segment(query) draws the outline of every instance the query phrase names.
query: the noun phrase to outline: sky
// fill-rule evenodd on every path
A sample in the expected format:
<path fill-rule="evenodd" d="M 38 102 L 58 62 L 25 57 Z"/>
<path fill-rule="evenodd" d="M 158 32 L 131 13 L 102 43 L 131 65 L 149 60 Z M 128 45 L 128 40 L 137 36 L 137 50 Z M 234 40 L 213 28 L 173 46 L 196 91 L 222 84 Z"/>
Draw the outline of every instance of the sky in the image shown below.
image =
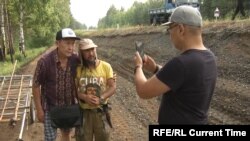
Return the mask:
<path fill-rule="evenodd" d="M 88 27 L 93 26 L 95 26 L 96 27 L 98 23 L 98 20 L 104 17 L 105 17 L 106 14 L 108 10 L 112 4 L 118 9 L 120 9 L 122 6 L 126 10 L 132 6 L 134 2 L 135 1 L 141 2 L 145 2 L 146 0 L 70 0 L 71 4 L 70 6 L 71 12 L 74 18 L 79 22 L 88 26 Z"/>

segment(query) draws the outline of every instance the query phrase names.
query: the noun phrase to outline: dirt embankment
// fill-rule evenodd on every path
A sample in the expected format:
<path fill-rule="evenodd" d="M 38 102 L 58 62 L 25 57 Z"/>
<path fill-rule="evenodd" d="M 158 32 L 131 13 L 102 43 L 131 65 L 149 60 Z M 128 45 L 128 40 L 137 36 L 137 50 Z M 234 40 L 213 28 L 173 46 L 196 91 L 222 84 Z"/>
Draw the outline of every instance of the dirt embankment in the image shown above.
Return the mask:
<path fill-rule="evenodd" d="M 218 69 L 219 75 L 214 96 L 212 102 L 211 111 L 210 109 L 209 116 L 210 124 L 250 124 L 250 75 L 250 43 L 249 39 L 250 35 L 250 22 L 243 22 L 241 23 L 222 23 L 214 25 L 207 25 L 204 30 L 203 38 L 205 46 L 214 52 L 217 58 Z M 156 31 L 151 31 L 151 28 L 146 30 L 138 28 L 133 34 L 117 36 L 111 35 L 97 37 L 93 37 L 96 43 L 102 47 L 98 49 L 100 57 L 110 62 L 118 74 L 133 84 L 133 58 L 135 50 L 134 45 L 134 41 L 139 40 L 144 42 L 146 46 L 145 52 L 156 59 L 159 64 L 163 64 L 179 52 L 170 45 L 169 35 L 164 35 L 164 27 L 158 27 Z M 126 96 L 124 96 L 124 104 L 129 103 Z M 132 107 L 139 104 L 135 103 L 131 104 L 131 109 L 136 110 Z M 131 95 L 135 98 L 137 96 Z"/>
<path fill-rule="evenodd" d="M 99 58 L 108 61 L 112 66 L 114 70 L 118 75 L 117 82 L 117 90 L 115 95 L 111 98 L 112 108 L 112 116 L 114 128 L 112 131 L 111 139 L 114 141 L 143 141 L 148 140 L 148 124 L 157 124 L 157 116 L 160 98 L 154 98 L 150 100 L 141 100 L 136 94 L 133 79 L 133 59 L 135 51 L 134 41 L 138 40 L 145 43 L 145 53 L 155 58 L 158 63 L 162 65 L 179 53 L 178 51 L 171 46 L 169 35 L 164 34 L 164 27 L 138 27 L 138 28 L 127 30 L 119 30 L 106 32 L 101 35 L 94 32 L 90 37 L 99 45 L 98 52 Z M 209 120 L 210 124 L 250 124 L 250 75 L 250 24 L 249 20 L 244 22 L 236 23 L 223 23 L 207 25 L 205 26 L 203 34 L 205 46 L 214 52 L 217 58 L 218 69 L 219 75 L 211 107 L 209 113 Z M 42 140 L 43 134 L 43 127 L 37 123 L 31 126 L 25 133 L 25 140 Z M 36 62 L 37 60 L 23 69 L 23 73 L 33 73 Z M 0 133 L 0 141 L 2 136 L 7 136 Z"/>

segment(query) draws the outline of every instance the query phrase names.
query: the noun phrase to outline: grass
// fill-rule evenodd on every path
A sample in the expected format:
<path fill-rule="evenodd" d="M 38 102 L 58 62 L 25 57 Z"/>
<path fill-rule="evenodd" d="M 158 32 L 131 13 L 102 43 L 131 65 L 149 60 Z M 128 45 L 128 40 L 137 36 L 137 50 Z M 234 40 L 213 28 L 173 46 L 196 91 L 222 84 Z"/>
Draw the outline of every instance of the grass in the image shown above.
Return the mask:
<path fill-rule="evenodd" d="M 0 76 L 3 75 L 11 75 L 14 67 L 15 61 L 16 60 L 17 60 L 17 64 L 15 70 L 15 71 L 17 70 L 34 59 L 36 57 L 46 50 L 48 48 L 46 47 L 40 47 L 42 48 L 37 48 L 27 49 L 26 52 L 27 55 L 26 58 L 18 51 L 17 50 L 14 56 L 14 63 L 12 64 L 10 57 L 10 55 L 7 55 L 6 60 L 5 62 L 0 62 Z"/>
<path fill-rule="evenodd" d="M 77 30 L 75 31 L 78 36 L 84 38 L 90 38 L 94 36 L 107 36 L 105 37 L 114 36 L 123 36 L 131 34 L 146 34 L 152 32 L 162 32 L 165 27 L 161 26 L 150 26 L 146 25 L 144 26 L 138 26 L 124 27 L 118 28 L 120 29 L 114 28 L 101 29 L 91 30 Z"/>

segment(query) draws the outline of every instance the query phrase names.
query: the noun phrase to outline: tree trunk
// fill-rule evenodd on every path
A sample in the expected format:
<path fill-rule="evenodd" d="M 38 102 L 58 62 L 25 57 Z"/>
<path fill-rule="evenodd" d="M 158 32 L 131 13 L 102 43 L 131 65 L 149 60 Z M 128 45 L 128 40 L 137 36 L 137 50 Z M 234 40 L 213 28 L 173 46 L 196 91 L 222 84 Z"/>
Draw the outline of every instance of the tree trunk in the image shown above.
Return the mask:
<path fill-rule="evenodd" d="M 19 4 L 20 8 L 20 19 L 19 23 L 20 29 L 20 35 L 19 39 L 20 37 L 19 42 L 19 50 L 24 56 L 25 57 L 26 57 L 25 50 L 24 38 L 23 25 L 23 11 L 24 13 L 23 8 L 23 0 L 19 0 L 20 6 Z"/>
<path fill-rule="evenodd" d="M 237 14 L 240 12 L 242 15 L 243 16 L 245 17 L 246 16 L 243 3 L 244 3 L 244 0 L 237 0 L 237 5 L 234 13 L 232 17 L 232 20 L 234 20 Z"/>
<path fill-rule="evenodd" d="M 6 18 L 7 16 L 7 21 L 8 23 L 7 24 L 8 30 L 9 48 L 11 60 L 11 61 L 14 65 L 14 57 L 15 51 L 13 45 L 12 28 L 11 30 L 12 25 L 11 27 L 11 22 L 9 17 L 9 13 L 7 10 L 7 14 Z"/>
<path fill-rule="evenodd" d="M 7 4 L 6 0 L 4 0 L 5 2 L 5 8 L 4 12 L 5 16 L 5 28 L 6 26 L 5 30 L 7 31 L 6 34 L 6 40 L 7 38 L 6 43 L 8 50 L 7 48 L 7 52 L 10 54 L 11 62 L 14 63 L 14 56 L 13 56 L 15 52 L 14 53 L 13 42 L 11 28 L 11 24 L 8 11 L 7 8 Z"/>
<path fill-rule="evenodd" d="M 0 38 L 0 59 L 1 59 L 0 61 L 5 61 L 5 56 L 6 58 L 5 54 L 6 46 L 6 37 L 4 25 L 5 25 L 4 14 L 5 4 L 4 6 L 5 2 L 4 1 L 6 0 L 1 0 L 0 7 L 0 25 L 1 29 Z"/>

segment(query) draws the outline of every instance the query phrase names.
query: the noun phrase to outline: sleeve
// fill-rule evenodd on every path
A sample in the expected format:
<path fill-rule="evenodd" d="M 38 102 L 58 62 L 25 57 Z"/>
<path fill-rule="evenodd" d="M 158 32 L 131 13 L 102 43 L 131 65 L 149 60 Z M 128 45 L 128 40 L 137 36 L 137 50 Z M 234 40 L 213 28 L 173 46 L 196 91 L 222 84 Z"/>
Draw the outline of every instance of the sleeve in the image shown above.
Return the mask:
<path fill-rule="evenodd" d="M 40 85 L 45 83 L 45 74 L 46 70 L 45 63 L 43 59 L 40 59 L 37 64 L 37 65 L 33 78 L 33 85 L 36 86 L 40 86 Z"/>
<path fill-rule="evenodd" d="M 184 82 L 184 67 L 182 63 L 176 58 L 174 58 L 165 65 L 156 75 L 157 78 L 165 84 L 169 86 L 173 92 L 177 90 L 181 87 Z"/>
<path fill-rule="evenodd" d="M 107 79 L 113 78 L 113 70 L 110 64 L 107 63 L 106 68 L 106 73 Z"/>

